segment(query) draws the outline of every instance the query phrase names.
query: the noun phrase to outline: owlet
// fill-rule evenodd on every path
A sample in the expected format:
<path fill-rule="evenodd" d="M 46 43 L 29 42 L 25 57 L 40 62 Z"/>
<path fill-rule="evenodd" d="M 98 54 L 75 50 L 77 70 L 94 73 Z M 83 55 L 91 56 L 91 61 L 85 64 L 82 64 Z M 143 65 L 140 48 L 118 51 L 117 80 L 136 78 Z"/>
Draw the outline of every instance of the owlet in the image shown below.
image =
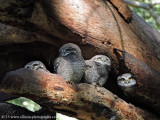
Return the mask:
<path fill-rule="evenodd" d="M 123 74 L 117 78 L 117 83 L 119 87 L 124 93 L 125 95 L 129 95 L 133 93 L 135 92 L 133 91 L 135 91 L 137 87 L 137 83 L 134 77 L 131 73 L 127 73 Z"/>
<path fill-rule="evenodd" d="M 82 56 L 80 48 L 76 45 L 71 43 L 70 43 L 63 45 L 59 50 L 59 56 L 54 62 L 54 67 L 55 73 L 56 73 L 61 76 L 65 79 L 66 79 L 67 82 L 80 83 L 81 80 L 84 74 L 84 64 L 85 66 L 84 60 Z"/>
<path fill-rule="evenodd" d="M 111 69 L 111 61 L 107 56 L 103 55 L 97 55 L 93 57 L 90 60 L 86 60 L 85 63 L 85 71 L 84 82 L 94 85 L 103 86 L 106 82 L 108 78 L 108 74 Z"/>
<path fill-rule="evenodd" d="M 26 68 L 34 70 L 43 70 L 47 72 L 48 72 L 48 71 L 45 66 L 41 61 L 32 61 L 28 63 L 23 67 Z"/>

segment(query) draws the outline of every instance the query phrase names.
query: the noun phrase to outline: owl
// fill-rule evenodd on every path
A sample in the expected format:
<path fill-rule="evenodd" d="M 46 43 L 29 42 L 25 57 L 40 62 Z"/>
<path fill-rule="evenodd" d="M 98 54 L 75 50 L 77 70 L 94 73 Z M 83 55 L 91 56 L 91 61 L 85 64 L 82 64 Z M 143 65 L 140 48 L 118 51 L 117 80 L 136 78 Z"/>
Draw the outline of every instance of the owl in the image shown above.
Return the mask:
<path fill-rule="evenodd" d="M 129 95 L 133 93 L 134 93 L 135 89 L 136 91 L 137 85 L 136 80 L 132 74 L 130 73 L 126 73 L 124 74 L 123 74 L 117 78 L 117 83 L 118 85 L 125 95 Z"/>
<path fill-rule="evenodd" d="M 48 72 L 48 71 L 45 66 L 41 61 L 32 61 L 28 63 L 23 67 L 26 68 L 34 70 L 43 70 L 47 72 Z"/>
<path fill-rule="evenodd" d="M 65 79 L 66 79 L 67 83 L 73 83 L 71 84 L 76 83 L 80 83 L 81 80 L 84 74 L 84 69 L 85 63 L 83 58 L 81 52 L 80 48 L 76 45 L 71 43 L 70 43 L 63 45 L 59 50 L 59 56 L 54 62 L 54 69 L 55 73 L 61 76 Z"/>
<path fill-rule="evenodd" d="M 103 55 L 97 55 L 93 57 L 89 60 L 85 60 L 85 69 L 84 82 L 94 85 L 103 86 L 106 82 L 108 78 L 109 71 L 111 70 L 111 61 L 107 56 Z"/>

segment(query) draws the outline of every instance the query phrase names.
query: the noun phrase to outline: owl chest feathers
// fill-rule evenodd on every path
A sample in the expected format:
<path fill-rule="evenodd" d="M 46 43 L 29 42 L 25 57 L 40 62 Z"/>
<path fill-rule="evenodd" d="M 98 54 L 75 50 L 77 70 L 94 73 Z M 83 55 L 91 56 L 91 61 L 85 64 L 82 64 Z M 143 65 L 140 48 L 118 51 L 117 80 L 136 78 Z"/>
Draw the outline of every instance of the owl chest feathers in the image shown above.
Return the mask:
<path fill-rule="evenodd" d="M 128 93 L 128 95 L 134 93 L 137 87 L 136 79 L 134 77 L 131 73 L 127 73 L 123 74 L 117 78 L 117 81 L 118 85 L 123 92 L 127 95 Z"/>
<path fill-rule="evenodd" d="M 135 85 L 130 86 L 126 87 L 127 86 L 123 86 L 119 87 L 123 90 L 124 93 L 130 93 L 130 94 L 135 92 L 135 91 L 137 87 L 136 83 Z"/>
<path fill-rule="evenodd" d="M 67 80 L 71 80 L 75 83 L 79 83 L 84 74 L 84 61 L 82 57 L 77 55 L 69 55 L 65 56 L 62 56 L 58 57 L 56 61 L 58 61 L 57 64 L 57 71 L 56 69 L 57 74 L 58 74 Z"/>
<path fill-rule="evenodd" d="M 107 70 L 106 66 L 102 65 L 99 63 L 97 63 L 91 60 L 86 60 L 85 63 L 85 82 L 92 84 L 96 84 L 100 86 L 103 86 L 107 80 L 108 76 L 108 68 Z"/>

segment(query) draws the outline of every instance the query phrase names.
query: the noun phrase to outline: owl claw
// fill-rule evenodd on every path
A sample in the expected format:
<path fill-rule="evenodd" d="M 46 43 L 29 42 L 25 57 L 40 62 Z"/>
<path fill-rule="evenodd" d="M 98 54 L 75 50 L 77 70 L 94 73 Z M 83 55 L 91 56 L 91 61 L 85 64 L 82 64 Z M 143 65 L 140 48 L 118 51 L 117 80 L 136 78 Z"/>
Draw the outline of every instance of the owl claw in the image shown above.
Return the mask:
<path fill-rule="evenodd" d="M 98 87 L 97 83 L 94 83 L 93 81 L 92 85 L 96 88 Z"/>
<path fill-rule="evenodd" d="M 74 82 L 71 80 L 66 80 L 66 83 L 69 84 L 74 85 Z"/>

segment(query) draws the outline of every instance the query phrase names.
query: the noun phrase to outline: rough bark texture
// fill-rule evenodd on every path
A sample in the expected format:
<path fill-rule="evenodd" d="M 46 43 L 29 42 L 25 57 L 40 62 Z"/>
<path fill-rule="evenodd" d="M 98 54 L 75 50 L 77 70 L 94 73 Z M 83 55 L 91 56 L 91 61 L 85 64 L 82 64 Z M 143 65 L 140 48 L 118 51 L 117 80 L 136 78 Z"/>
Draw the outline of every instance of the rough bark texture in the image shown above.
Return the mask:
<path fill-rule="evenodd" d="M 126 4 L 124 0 L 118 0 L 120 1 L 114 0 L 110 0 L 113 5 L 118 9 L 119 13 L 123 16 L 126 21 L 130 21 L 132 16 L 132 12 L 128 6 L 127 3 Z"/>
<path fill-rule="evenodd" d="M 35 0 L 0 0 L 0 20 L 1 22 L 27 30 L 37 34 L 43 37 L 42 41 L 53 45 L 46 45 L 46 47 L 40 47 L 36 49 L 35 46 L 43 46 L 42 43 L 27 43 L 25 49 L 19 46 L 23 44 L 16 45 L 21 52 L 21 54 L 17 55 L 19 52 L 15 51 L 15 45 L 5 46 L 1 46 L 1 51 L 2 61 L 0 64 L 4 64 L 1 70 L 1 79 L 5 72 L 22 67 L 27 62 L 38 58 L 34 56 L 40 55 L 48 66 L 50 60 L 54 61 L 55 58 L 58 53 L 58 48 L 65 43 L 72 42 L 80 46 L 84 58 L 88 59 L 97 54 L 103 54 L 107 55 L 111 58 L 112 62 L 112 70 L 108 81 L 105 87 L 116 94 L 122 97 L 120 91 L 117 86 L 116 79 L 118 75 L 127 72 L 132 72 L 136 77 L 138 84 L 138 88 L 135 94 L 131 99 L 133 101 L 138 101 L 135 103 L 142 104 L 148 106 L 150 110 L 154 111 L 160 115 L 160 96 L 158 92 L 159 90 L 160 81 L 159 77 L 160 71 L 160 33 L 159 33 L 151 27 L 134 13 L 129 10 L 127 15 L 126 11 L 129 9 L 121 0 L 119 5 L 113 0 L 108 1 L 104 0 Z M 120 64 L 119 60 L 121 56 L 116 55 L 114 49 L 115 48 L 125 51 L 128 57 Z M 10 54 L 17 56 L 17 57 L 22 56 L 18 61 L 12 56 Z M 4 51 L 8 48 L 12 48 L 11 51 L 4 54 Z M 29 60 L 24 53 L 29 53 L 30 58 Z M 5 60 L 6 55 L 10 57 L 5 64 L 6 58 Z M 0 42 L 4 44 L 6 40 L 2 39 Z M 22 41 L 17 39 L 16 42 L 21 43 Z M 28 39 L 24 39 L 23 42 L 28 42 Z M 14 52 L 16 54 L 12 54 L 14 50 Z M 9 66 L 8 63 L 12 63 Z M 17 62 L 22 61 L 19 63 Z"/>
<path fill-rule="evenodd" d="M 40 41 L 39 40 L 36 35 L 30 33 L 23 30 L 19 29 L 9 26 L 5 25 L 0 23 L 0 42 L 1 40 L 0 44 L 3 45 L 3 44 L 16 43 L 24 43 L 36 41 Z"/>
<path fill-rule="evenodd" d="M 0 69 L 0 79 L 2 80 L 5 73 L 10 71 L 13 70 L 18 69 L 22 67 L 29 62 L 35 60 L 39 60 L 43 62 L 50 71 L 54 71 L 53 70 L 50 66 L 50 64 L 49 62 L 52 57 L 56 57 L 58 53 L 58 49 L 49 44 L 38 42 L 32 42 L 34 43 L 17 44 L 15 44 L 1 45 L 0 50 L 0 65 L 2 69 Z"/>
<path fill-rule="evenodd" d="M 72 86 L 66 83 L 64 79 L 58 75 L 43 71 L 37 71 L 26 69 L 18 69 L 20 70 L 13 71 L 6 74 L 6 76 L 2 82 L 1 89 L 2 91 L 7 93 L 19 95 L 31 98 L 41 105 L 49 108 L 50 109 L 55 109 L 56 111 L 64 113 L 79 118 L 79 119 L 90 120 L 94 119 L 99 120 L 109 119 L 114 116 L 118 119 L 126 119 L 139 120 L 146 119 L 144 120 L 156 119 L 156 118 L 147 112 L 135 107 L 131 104 L 126 103 L 126 102 L 110 92 L 106 89 L 102 87 L 95 87 L 95 86 L 83 83 Z"/>
<path fill-rule="evenodd" d="M 116 50 L 115 48 L 115 54 L 116 54 L 119 61 L 119 64 L 122 69 L 121 70 L 121 71 L 126 72 L 130 72 L 135 73 L 135 77 L 137 78 L 138 87 L 135 93 L 130 95 L 132 96 L 132 100 L 133 99 L 138 103 L 142 104 L 142 106 L 146 104 L 146 106 L 149 106 L 153 108 L 154 112 L 159 113 L 160 113 L 160 108 L 156 106 L 160 103 L 160 92 L 159 94 L 160 88 L 160 73 L 154 69 L 149 65 L 145 63 L 144 63 L 136 58 L 132 55 L 126 52 L 120 50 Z M 147 76 L 140 75 L 146 72 Z M 126 67 L 128 70 L 129 71 L 123 71 Z M 123 53 L 118 53 L 118 51 L 121 52 Z M 151 98 L 153 99 L 148 99 Z M 147 101 L 147 105 L 146 103 Z"/>

